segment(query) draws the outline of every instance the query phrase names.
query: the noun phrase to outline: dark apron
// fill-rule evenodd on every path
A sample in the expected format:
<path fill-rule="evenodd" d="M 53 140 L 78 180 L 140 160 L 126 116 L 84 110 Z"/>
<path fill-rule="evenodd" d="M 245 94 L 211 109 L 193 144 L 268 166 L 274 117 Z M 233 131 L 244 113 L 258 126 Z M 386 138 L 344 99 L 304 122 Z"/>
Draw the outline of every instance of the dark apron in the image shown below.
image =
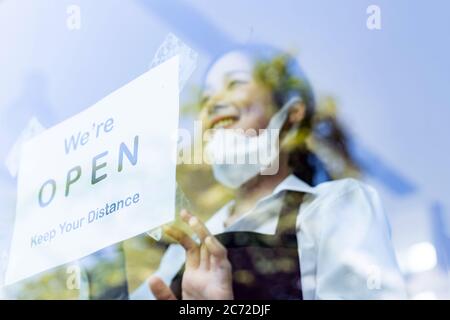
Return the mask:
<path fill-rule="evenodd" d="M 297 238 L 296 221 L 303 195 L 302 193 L 287 191 L 284 196 L 283 202 L 275 234 L 269 235 L 252 232 L 227 232 L 216 235 L 217 239 L 227 248 L 228 255 L 232 268 L 233 293 L 236 300 L 252 299 L 263 300 L 302 300 L 301 277 Z M 172 281 L 171 288 L 177 297 L 181 299 L 181 283 L 184 267 Z"/>

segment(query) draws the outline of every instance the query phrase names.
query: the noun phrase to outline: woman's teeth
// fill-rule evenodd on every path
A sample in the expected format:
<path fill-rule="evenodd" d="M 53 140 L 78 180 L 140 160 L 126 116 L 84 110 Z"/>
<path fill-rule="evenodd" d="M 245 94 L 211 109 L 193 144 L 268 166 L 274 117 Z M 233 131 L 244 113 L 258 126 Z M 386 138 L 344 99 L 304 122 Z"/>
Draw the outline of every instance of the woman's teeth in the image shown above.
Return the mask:
<path fill-rule="evenodd" d="M 229 126 L 233 124 L 236 121 L 233 119 L 228 118 L 228 119 L 219 120 L 219 121 L 215 123 L 212 127 L 214 129 L 220 128 L 224 128 Z"/>

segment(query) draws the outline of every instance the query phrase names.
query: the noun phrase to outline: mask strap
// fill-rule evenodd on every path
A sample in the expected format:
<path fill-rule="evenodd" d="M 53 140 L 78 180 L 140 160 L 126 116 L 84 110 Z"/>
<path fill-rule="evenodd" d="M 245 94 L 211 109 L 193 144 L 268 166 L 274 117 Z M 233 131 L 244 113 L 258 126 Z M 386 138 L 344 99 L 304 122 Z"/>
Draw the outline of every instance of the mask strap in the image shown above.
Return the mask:
<path fill-rule="evenodd" d="M 281 130 L 282 127 L 287 118 L 288 113 L 293 106 L 297 103 L 302 102 L 302 100 L 300 97 L 296 96 L 296 97 L 291 98 L 281 109 L 274 114 L 268 124 L 267 129 L 276 129 Z"/>

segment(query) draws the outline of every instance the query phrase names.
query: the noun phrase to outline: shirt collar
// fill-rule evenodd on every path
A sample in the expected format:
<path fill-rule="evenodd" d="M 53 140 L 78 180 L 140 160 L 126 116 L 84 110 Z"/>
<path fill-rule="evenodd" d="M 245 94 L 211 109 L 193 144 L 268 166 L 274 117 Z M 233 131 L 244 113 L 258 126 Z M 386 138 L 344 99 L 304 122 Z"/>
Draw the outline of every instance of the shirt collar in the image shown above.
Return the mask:
<path fill-rule="evenodd" d="M 312 187 L 302 180 L 293 174 L 291 174 L 282 181 L 273 191 L 272 195 L 274 195 L 282 191 L 288 190 L 289 191 L 294 191 L 315 194 L 319 192 L 315 189 L 317 188 Z"/>
<path fill-rule="evenodd" d="M 276 197 L 280 192 L 288 190 L 313 194 L 317 194 L 318 192 L 316 188 L 312 187 L 305 182 L 292 174 L 287 177 L 275 188 L 271 194 L 261 199 L 256 203 L 255 208 L 267 201 Z M 234 202 L 234 199 L 226 204 L 217 212 L 211 217 L 207 223 L 209 230 L 214 234 L 229 230 L 238 229 L 242 222 L 250 218 L 251 218 L 252 211 L 245 214 L 229 227 L 225 228 L 223 224 L 227 217 L 230 209 Z M 273 234 L 276 227 L 276 219 L 273 224 L 271 223 L 261 226 L 264 227 L 257 231 L 261 233 Z M 249 231 L 255 231 L 254 229 Z"/>

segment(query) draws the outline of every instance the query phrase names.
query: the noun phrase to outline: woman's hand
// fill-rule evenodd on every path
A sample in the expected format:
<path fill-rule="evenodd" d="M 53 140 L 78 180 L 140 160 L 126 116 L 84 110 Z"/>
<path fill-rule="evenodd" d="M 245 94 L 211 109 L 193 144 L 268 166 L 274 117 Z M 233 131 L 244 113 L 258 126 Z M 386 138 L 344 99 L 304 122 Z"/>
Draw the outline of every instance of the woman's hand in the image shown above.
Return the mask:
<path fill-rule="evenodd" d="M 225 247 L 212 235 L 201 221 L 186 210 L 182 210 L 181 215 L 182 220 L 189 225 L 199 238 L 200 243 L 198 244 L 188 235 L 183 231 L 175 227 L 164 227 L 165 233 L 182 245 L 186 251 L 186 258 L 185 269 L 182 281 L 182 298 L 185 300 L 202 299 L 200 300 L 213 299 L 219 299 L 228 300 L 233 299 L 232 282 L 231 265 L 227 257 L 227 252 Z M 159 278 L 154 276 L 150 278 L 149 284 L 150 288 L 157 299 L 164 300 L 175 300 L 175 296 L 169 287 Z"/>

